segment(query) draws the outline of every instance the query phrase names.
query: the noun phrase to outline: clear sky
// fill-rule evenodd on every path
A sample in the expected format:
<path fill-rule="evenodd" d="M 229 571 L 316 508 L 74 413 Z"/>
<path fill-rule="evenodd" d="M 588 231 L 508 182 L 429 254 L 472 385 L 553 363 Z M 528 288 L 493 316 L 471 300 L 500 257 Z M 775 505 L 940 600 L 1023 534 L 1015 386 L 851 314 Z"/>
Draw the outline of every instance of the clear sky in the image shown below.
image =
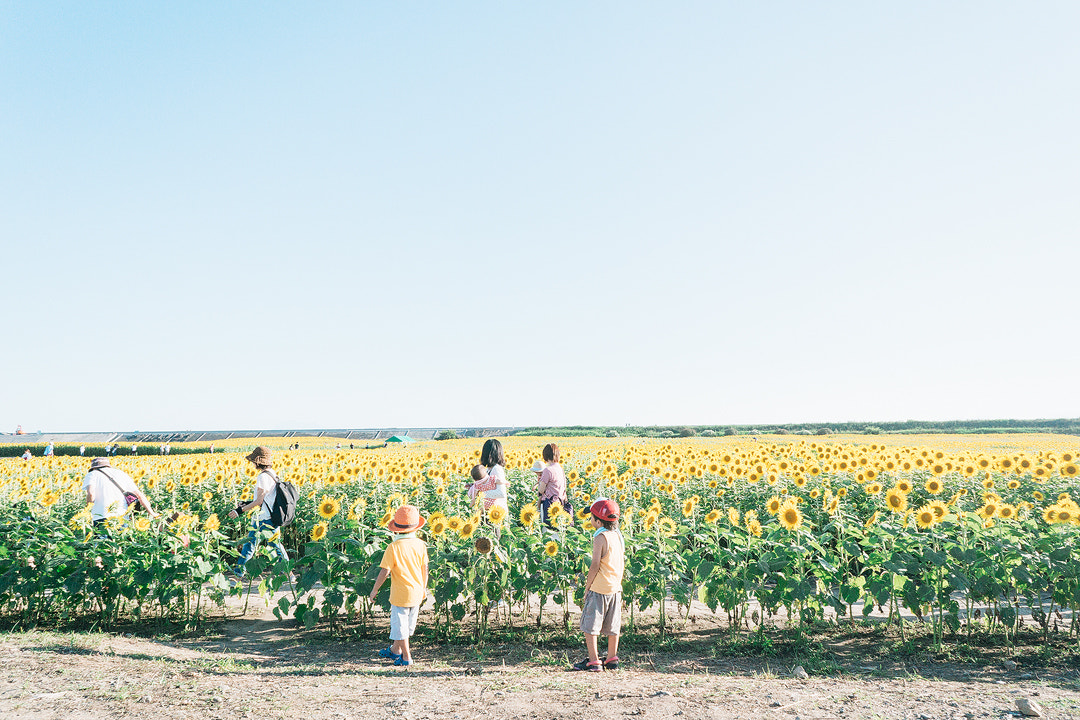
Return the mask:
<path fill-rule="evenodd" d="M 0 349 L 0 430 L 90 431 L 576 424 L 734 424 L 862 420 L 1078 417 L 1080 404 L 1077 274 L 1080 253 L 1080 2 L 446 2 L 237 3 L 0 2 L 0 295 L 7 327 Z"/>

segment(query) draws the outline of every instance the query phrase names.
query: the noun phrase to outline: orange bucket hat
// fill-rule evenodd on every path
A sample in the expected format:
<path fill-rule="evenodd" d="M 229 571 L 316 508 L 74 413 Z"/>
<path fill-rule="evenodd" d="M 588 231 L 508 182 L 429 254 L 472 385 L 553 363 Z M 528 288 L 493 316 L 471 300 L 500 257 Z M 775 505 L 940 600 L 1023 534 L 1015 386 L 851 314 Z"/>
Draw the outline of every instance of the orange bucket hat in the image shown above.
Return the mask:
<path fill-rule="evenodd" d="M 426 520 L 420 516 L 418 508 L 412 505 L 404 505 L 396 509 L 393 519 L 388 524 L 388 529 L 395 533 L 404 533 L 411 532 L 421 527 L 425 524 Z"/>

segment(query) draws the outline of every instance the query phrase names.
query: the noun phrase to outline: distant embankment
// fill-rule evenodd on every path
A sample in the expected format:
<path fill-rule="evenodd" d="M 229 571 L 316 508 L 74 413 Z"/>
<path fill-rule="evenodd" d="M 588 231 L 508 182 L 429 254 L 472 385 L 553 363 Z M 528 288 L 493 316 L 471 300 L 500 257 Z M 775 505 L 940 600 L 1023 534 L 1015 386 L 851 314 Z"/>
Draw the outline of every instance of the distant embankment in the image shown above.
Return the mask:
<path fill-rule="evenodd" d="M 17 446 L 37 448 L 52 441 L 58 448 L 85 445 L 89 451 L 116 443 L 121 445 L 120 453 L 129 454 L 131 445 L 144 445 L 143 452 L 155 452 L 158 446 L 165 443 L 203 442 L 209 443 L 240 439 L 251 439 L 254 446 L 259 438 L 322 438 L 356 444 L 380 443 L 393 436 L 407 437 L 417 440 L 430 440 L 440 433 L 450 433 L 454 436 L 468 438 L 481 438 L 511 435 L 518 429 L 513 427 L 487 427 L 483 428 L 386 428 L 307 430 L 218 431 L 112 432 L 0 434 L 0 446 Z M 11 456 L 13 447 L 0 448 L 0 456 Z"/>
<path fill-rule="evenodd" d="M 1080 418 L 1067 419 L 922 421 L 918 420 L 879 422 L 831 422 L 791 424 L 667 426 L 589 426 L 527 427 L 516 430 L 513 434 L 545 437 L 588 436 L 674 438 L 674 437 L 760 435 L 901 434 L 980 434 L 1037 433 L 1080 435 Z"/>

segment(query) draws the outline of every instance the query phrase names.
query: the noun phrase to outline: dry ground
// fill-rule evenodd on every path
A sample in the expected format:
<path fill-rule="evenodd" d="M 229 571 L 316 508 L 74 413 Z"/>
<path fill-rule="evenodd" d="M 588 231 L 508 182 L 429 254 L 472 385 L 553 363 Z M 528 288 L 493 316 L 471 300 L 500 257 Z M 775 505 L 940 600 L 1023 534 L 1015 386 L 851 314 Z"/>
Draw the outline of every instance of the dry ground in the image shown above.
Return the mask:
<path fill-rule="evenodd" d="M 416 663 L 407 671 L 377 659 L 375 651 L 386 644 L 383 636 L 353 639 L 318 628 L 305 632 L 275 618 L 262 607 L 251 607 L 245 616 L 231 618 L 206 635 L 185 639 L 152 639 L 120 634 L 37 632 L 0 634 L 0 718 L 117 718 L 131 716 L 192 719 L 247 718 L 326 720 L 375 717 L 402 720 L 474 720 L 478 718 L 686 718 L 806 720 L 812 718 L 952 719 L 1017 717 L 1016 698 L 1034 699 L 1053 718 L 1080 718 L 1080 674 L 1072 664 L 1031 660 L 1032 649 L 956 663 L 922 653 L 902 655 L 882 651 L 880 639 L 867 632 L 831 633 L 826 642 L 833 675 L 795 679 L 791 672 L 798 657 L 733 658 L 715 650 L 715 629 L 703 620 L 683 630 L 684 641 L 657 652 L 654 644 L 639 642 L 619 653 L 627 667 L 616 672 L 593 674 L 566 672 L 566 660 L 577 659 L 580 649 L 555 643 L 490 645 L 482 651 L 465 644 L 445 645 L 421 638 L 416 644 Z"/>

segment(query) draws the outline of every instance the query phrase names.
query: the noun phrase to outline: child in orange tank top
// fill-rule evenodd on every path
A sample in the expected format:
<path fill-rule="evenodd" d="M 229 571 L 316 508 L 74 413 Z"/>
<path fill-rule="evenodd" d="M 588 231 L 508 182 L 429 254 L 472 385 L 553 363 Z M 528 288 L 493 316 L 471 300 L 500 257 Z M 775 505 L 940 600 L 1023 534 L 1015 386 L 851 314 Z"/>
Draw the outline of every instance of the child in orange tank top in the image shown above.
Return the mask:
<path fill-rule="evenodd" d="M 593 503 L 590 509 L 592 526 L 598 530 L 593 537 L 592 559 L 585 585 L 585 596 L 581 620 L 581 629 L 585 637 L 587 657 L 574 665 L 572 669 L 594 672 L 617 669 L 619 665 L 617 653 L 621 623 L 621 591 L 624 566 L 624 546 L 622 537 L 617 528 L 619 513 L 619 506 L 614 500 L 600 499 Z M 608 653 L 603 662 L 599 659 L 597 643 L 600 634 L 608 636 Z"/>

